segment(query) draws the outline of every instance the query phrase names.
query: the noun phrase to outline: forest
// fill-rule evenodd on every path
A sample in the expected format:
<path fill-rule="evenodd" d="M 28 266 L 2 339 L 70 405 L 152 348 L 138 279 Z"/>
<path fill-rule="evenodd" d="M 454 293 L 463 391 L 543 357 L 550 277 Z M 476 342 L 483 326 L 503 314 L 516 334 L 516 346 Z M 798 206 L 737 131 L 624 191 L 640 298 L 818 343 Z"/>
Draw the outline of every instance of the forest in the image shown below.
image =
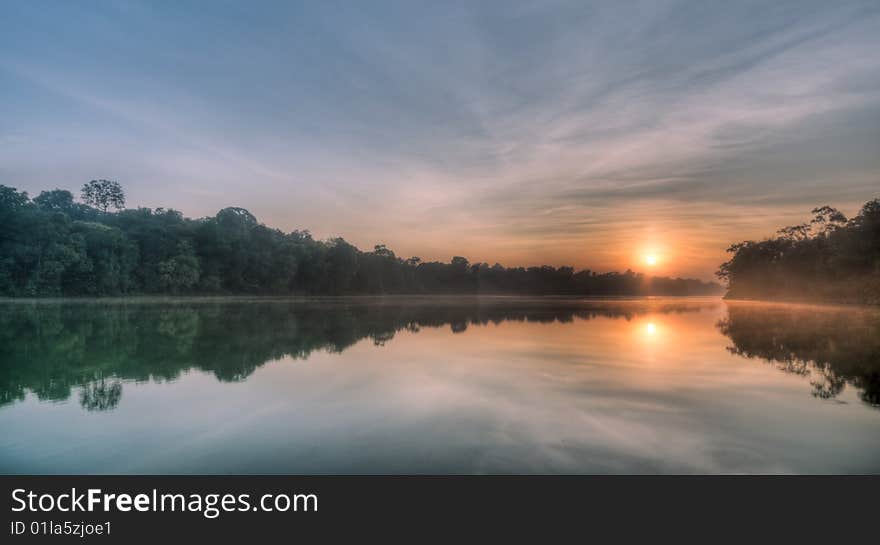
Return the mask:
<path fill-rule="evenodd" d="M 125 208 L 124 190 L 116 181 L 94 180 L 82 187 L 80 203 L 68 189 L 44 191 L 34 198 L 16 188 L 0 185 L 0 296 L 21 297 L 236 294 L 263 295 L 338 295 L 361 294 L 485 293 L 584 295 L 699 295 L 721 293 L 720 284 L 691 279 L 646 276 L 632 271 L 601 273 L 569 267 L 505 267 L 499 264 L 473 263 L 457 255 L 448 263 L 423 261 L 418 257 L 401 258 L 384 245 L 377 245 L 370 251 L 362 251 L 340 237 L 316 241 L 306 229 L 286 233 L 262 224 L 247 210 L 236 207 L 223 208 L 213 217 L 190 219 L 173 209 Z"/>
<path fill-rule="evenodd" d="M 832 302 L 866 304 L 880 304 L 880 199 L 874 199 L 864 204 L 855 217 L 849 219 L 837 209 L 827 206 L 812 209 L 813 217 L 809 222 L 783 228 L 773 237 L 760 241 L 745 241 L 732 245 L 727 251 L 733 255 L 728 261 L 722 264 L 717 274 L 728 286 L 727 299 L 746 299 L 814 300 Z"/>

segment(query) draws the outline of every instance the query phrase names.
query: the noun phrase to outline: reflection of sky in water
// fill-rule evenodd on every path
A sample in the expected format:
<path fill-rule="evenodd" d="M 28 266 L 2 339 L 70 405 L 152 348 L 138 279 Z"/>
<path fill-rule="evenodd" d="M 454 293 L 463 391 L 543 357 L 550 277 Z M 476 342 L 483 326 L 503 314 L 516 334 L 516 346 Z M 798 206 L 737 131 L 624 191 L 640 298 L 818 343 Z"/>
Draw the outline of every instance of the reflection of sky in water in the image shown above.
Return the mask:
<path fill-rule="evenodd" d="M 880 472 L 880 411 L 867 405 L 852 386 L 827 401 L 810 395 L 810 379 L 728 352 L 730 341 L 716 326 L 727 314 L 727 305 L 718 301 L 692 312 L 668 313 L 649 310 L 631 315 L 548 323 L 506 320 L 453 333 L 449 324 L 399 332 L 382 347 L 365 338 L 341 353 L 313 352 L 305 359 L 281 358 L 261 366 L 242 382 L 220 382 L 207 371 L 189 371 L 171 383 L 125 381 L 120 404 L 109 411 L 85 411 L 74 396 L 63 402 L 38 402 L 34 395 L 0 408 L 0 470 L 15 472 L 207 472 L 388 473 L 607 472 Z"/>

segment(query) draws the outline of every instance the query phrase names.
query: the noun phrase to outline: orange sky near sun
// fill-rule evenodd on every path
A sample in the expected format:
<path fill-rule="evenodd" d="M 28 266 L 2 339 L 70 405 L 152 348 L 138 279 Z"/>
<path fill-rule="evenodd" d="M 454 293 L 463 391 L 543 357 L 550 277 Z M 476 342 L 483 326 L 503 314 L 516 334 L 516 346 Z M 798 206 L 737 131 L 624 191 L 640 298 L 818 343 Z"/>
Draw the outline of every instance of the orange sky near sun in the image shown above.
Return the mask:
<path fill-rule="evenodd" d="M 596 229 L 586 228 L 576 233 L 558 233 L 536 236 L 525 233 L 511 233 L 500 227 L 488 228 L 461 222 L 451 229 L 447 225 L 440 228 L 387 229 L 387 223 L 349 231 L 342 225 L 324 235 L 320 230 L 312 230 L 316 236 L 329 236 L 337 233 L 362 249 L 369 249 L 376 244 L 385 244 L 401 257 L 418 256 L 425 260 L 447 261 L 458 254 L 473 262 L 501 263 L 506 266 L 564 265 L 601 272 L 631 270 L 653 275 L 691 277 L 712 280 L 718 267 L 727 257 L 725 250 L 732 243 L 745 239 L 759 239 L 771 235 L 781 226 L 801 221 L 809 215 L 795 208 L 788 212 L 783 211 L 763 217 L 729 218 L 713 223 L 708 219 L 653 218 L 640 224 L 619 222 Z M 648 263 L 646 256 L 654 256 L 655 264 Z"/>

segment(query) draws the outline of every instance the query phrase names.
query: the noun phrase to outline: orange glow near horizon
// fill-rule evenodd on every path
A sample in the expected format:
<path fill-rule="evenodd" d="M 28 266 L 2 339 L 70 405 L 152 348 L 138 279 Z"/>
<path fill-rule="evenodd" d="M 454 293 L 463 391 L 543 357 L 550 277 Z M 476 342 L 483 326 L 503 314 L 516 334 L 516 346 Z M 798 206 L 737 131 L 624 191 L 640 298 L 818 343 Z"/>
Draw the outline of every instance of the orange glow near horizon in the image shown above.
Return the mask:
<path fill-rule="evenodd" d="M 635 270 L 642 269 L 645 273 L 654 275 L 657 274 L 661 275 L 665 273 L 670 269 L 670 264 L 675 270 L 675 263 L 671 259 L 666 244 L 660 243 L 654 237 L 650 237 L 647 241 L 634 247 L 633 248 L 630 255 L 633 262 L 637 264 Z"/>

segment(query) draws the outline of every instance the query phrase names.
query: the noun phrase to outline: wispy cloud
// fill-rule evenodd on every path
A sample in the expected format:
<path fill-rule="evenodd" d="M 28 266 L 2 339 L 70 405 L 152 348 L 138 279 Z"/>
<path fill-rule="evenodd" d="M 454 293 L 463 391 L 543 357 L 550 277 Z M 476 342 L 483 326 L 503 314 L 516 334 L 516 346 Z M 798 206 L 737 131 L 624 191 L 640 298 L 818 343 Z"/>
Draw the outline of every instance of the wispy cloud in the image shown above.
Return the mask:
<path fill-rule="evenodd" d="M 444 259 L 454 254 L 492 261 L 529 264 L 546 260 L 596 268 L 626 268 L 645 244 L 669 248 L 668 273 L 710 275 L 730 241 L 763 234 L 825 202 L 850 208 L 875 195 L 880 179 L 880 9 L 874 2 L 593 2 L 487 3 L 264 5 L 259 9 L 215 3 L 209 11 L 186 3 L 160 6 L 135 2 L 88 11 L 59 3 L 54 10 L 7 2 L 0 27 L 0 87 L 5 111 L 0 126 L 0 172 L 5 182 L 34 191 L 59 184 L 74 187 L 94 176 L 120 177 L 136 204 L 176 206 L 193 215 L 209 214 L 227 203 L 250 207 L 263 221 L 283 228 L 310 227 L 319 235 L 342 235 L 363 246 L 384 241 L 402 252 Z"/>

